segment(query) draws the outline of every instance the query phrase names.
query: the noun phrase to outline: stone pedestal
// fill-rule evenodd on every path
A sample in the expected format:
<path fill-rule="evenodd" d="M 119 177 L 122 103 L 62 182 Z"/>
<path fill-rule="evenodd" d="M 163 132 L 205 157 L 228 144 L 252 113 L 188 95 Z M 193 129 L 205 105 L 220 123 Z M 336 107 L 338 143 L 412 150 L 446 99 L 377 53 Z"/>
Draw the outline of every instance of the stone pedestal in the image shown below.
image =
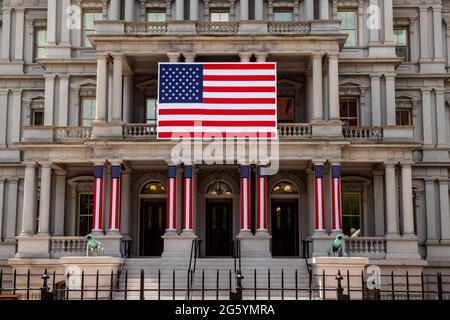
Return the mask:
<path fill-rule="evenodd" d="M 96 139 L 104 140 L 113 139 L 122 139 L 123 135 L 123 125 L 120 123 L 94 123 L 92 129 L 92 137 Z"/>
<path fill-rule="evenodd" d="M 237 239 L 240 240 L 241 258 L 270 258 L 272 257 L 270 249 L 270 241 L 271 237 L 268 232 L 257 232 L 255 236 L 250 233 L 241 232 L 237 237 Z"/>
<path fill-rule="evenodd" d="M 397 235 L 388 235 L 385 237 L 386 241 L 386 259 L 414 259 L 418 260 L 421 259 L 419 254 L 418 247 L 417 236 L 405 236 L 401 237 Z"/>
<path fill-rule="evenodd" d="M 442 241 L 434 240 L 429 240 L 426 242 L 427 252 L 427 260 L 432 261 L 446 261 L 450 262 L 450 240 L 440 240 Z"/>
<path fill-rule="evenodd" d="M 322 138 L 323 137 L 337 137 L 341 138 L 342 136 L 342 123 L 339 121 L 334 120 L 327 123 L 326 123 L 319 120 L 317 121 L 313 121 L 312 124 L 312 134 L 313 138 L 316 137 Z"/>
<path fill-rule="evenodd" d="M 161 258 L 184 258 L 189 259 L 191 254 L 192 242 L 198 237 L 193 233 L 186 233 L 179 235 L 168 233 L 162 236 L 164 243 L 164 248 Z"/>
<path fill-rule="evenodd" d="M 328 251 L 331 245 L 335 238 L 331 235 L 329 235 L 324 232 L 317 232 L 311 236 L 312 242 L 312 256 L 315 257 L 327 257 L 328 255 Z M 344 251 L 343 249 L 343 253 L 344 255 Z"/>
<path fill-rule="evenodd" d="M 122 237 L 121 235 L 117 233 L 118 234 L 109 234 L 105 236 L 94 236 L 94 238 L 100 242 L 101 247 L 103 247 L 104 251 L 103 255 L 105 256 L 114 257 L 120 257 L 122 256 L 121 249 L 121 243 Z"/>
<path fill-rule="evenodd" d="M 308 260 L 312 268 L 313 274 L 317 276 L 320 292 L 321 299 L 336 299 L 337 297 L 336 291 L 337 285 L 336 277 L 340 271 L 342 278 L 341 285 L 344 290 L 344 294 L 348 294 L 347 287 L 348 282 L 347 275 L 347 271 L 350 277 L 349 281 L 351 289 L 359 290 L 359 292 L 351 292 L 351 299 L 361 299 L 361 273 L 369 263 L 369 259 L 361 257 L 316 257 Z M 323 296 L 324 292 L 321 290 L 325 287 L 325 297 Z M 325 284 L 323 281 L 323 274 L 325 274 Z"/>
<path fill-rule="evenodd" d="M 18 242 L 17 245 L 17 252 L 15 256 L 17 258 L 49 258 L 50 244 L 50 237 L 42 235 L 37 235 L 33 236 L 17 236 L 16 238 Z"/>

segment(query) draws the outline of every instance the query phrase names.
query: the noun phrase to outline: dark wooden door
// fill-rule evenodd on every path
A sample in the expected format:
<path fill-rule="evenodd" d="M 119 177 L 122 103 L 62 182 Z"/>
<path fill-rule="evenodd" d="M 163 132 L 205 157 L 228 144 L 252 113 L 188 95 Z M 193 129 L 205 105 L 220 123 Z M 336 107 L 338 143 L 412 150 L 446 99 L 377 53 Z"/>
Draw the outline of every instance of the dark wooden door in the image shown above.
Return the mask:
<path fill-rule="evenodd" d="M 206 231 L 205 256 L 231 256 L 232 226 L 232 201 L 222 201 L 208 200 L 206 207 Z"/>
<path fill-rule="evenodd" d="M 142 200 L 141 209 L 141 225 L 140 248 L 140 252 L 141 256 L 160 256 L 163 251 L 163 241 L 162 236 L 165 232 L 166 226 L 166 201 Z"/>
<path fill-rule="evenodd" d="M 271 219 L 272 237 L 272 256 L 298 256 L 297 216 L 298 214 L 297 205 L 297 201 L 283 200 L 274 200 L 271 205 L 272 209 Z"/>

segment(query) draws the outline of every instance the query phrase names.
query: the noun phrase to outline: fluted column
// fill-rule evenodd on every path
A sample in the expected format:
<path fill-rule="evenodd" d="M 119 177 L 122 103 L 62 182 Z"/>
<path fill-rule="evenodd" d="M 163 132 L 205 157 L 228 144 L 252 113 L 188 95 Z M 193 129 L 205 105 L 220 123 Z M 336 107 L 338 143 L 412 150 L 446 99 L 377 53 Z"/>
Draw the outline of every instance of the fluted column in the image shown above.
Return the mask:
<path fill-rule="evenodd" d="M 70 30 L 67 26 L 67 20 L 71 18 L 70 17 L 68 10 L 69 6 L 70 8 L 71 0 L 61 0 L 61 29 L 61 34 L 60 45 L 70 46 Z"/>
<path fill-rule="evenodd" d="M 436 210 L 437 208 L 435 198 L 435 179 L 429 178 L 424 179 L 425 185 L 426 216 L 427 236 L 427 241 L 434 241 L 438 240 L 437 231 L 437 225 Z"/>
<path fill-rule="evenodd" d="M 425 88 L 423 89 L 422 90 L 422 118 L 423 124 L 422 122 L 423 130 L 423 140 L 425 145 L 429 145 L 432 144 L 432 121 L 431 98 L 431 89 Z"/>
<path fill-rule="evenodd" d="M 168 165 L 167 189 L 167 195 L 166 218 L 166 233 L 171 233 L 176 234 L 177 232 L 177 173 L 177 165 Z"/>
<path fill-rule="evenodd" d="M 329 119 L 332 120 L 339 121 L 340 117 L 339 94 L 339 70 L 338 63 L 339 53 L 329 53 L 328 58 L 329 66 L 328 64 L 329 97 Z"/>
<path fill-rule="evenodd" d="M 108 66 L 107 55 L 103 54 L 99 54 L 97 57 L 97 83 L 96 106 L 96 112 L 95 123 L 105 123 L 107 120 L 107 113 L 108 91 Z"/>
<path fill-rule="evenodd" d="M 395 76 L 393 75 L 385 75 L 385 85 L 386 91 L 385 89 L 386 95 L 385 93 L 386 99 L 386 124 L 389 126 L 395 126 L 396 124 L 396 108 L 395 104 L 396 100 L 395 95 Z"/>
<path fill-rule="evenodd" d="M 23 61 L 24 57 L 24 39 L 25 33 L 24 35 L 25 21 L 25 8 L 17 8 L 15 9 L 16 13 L 16 18 L 15 39 L 15 52 L 14 59 L 17 61 Z"/>
<path fill-rule="evenodd" d="M 430 54 L 428 40 L 428 34 L 429 36 L 428 27 L 428 7 L 424 6 L 423 6 L 419 8 L 420 12 L 419 18 L 420 26 L 420 50 L 421 54 L 420 56 L 422 61 L 426 60 L 425 61 L 430 59 Z"/>
<path fill-rule="evenodd" d="M 342 232 L 342 220 L 341 197 L 341 164 L 338 162 L 332 162 L 331 165 L 331 191 L 332 195 L 331 196 L 332 226 L 332 230 L 336 232 Z"/>
<path fill-rule="evenodd" d="M 379 43 L 379 38 L 380 32 L 379 28 L 372 28 L 369 30 L 370 36 L 370 43 Z M 373 8 L 379 8 L 379 4 L 378 0 L 370 0 L 370 6 Z M 381 26 L 381 18 L 380 16 L 377 22 L 380 23 L 380 28 Z M 382 14 L 380 13 L 379 13 L 380 15 Z"/>
<path fill-rule="evenodd" d="M 56 43 L 56 20 L 58 15 L 57 10 L 57 0 L 48 0 L 47 3 L 47 27 L 46 40 L 46 44 L 55 45 Z"/>
<path fill-rule="evenodd" d="M 117 123 L 118 122 L 122 122 L 122 113 L 123 91 L 123 55 L 119 54 L 113 56 L 113 90 L 112 94 L 113 96 L 112 117 L 112 121 Z"/>
<path fill-rule="evenodd" d="M 0 148 L 6 148 L 7 144 L 7 134 L 8 120 L 7 116 L 8 112 L 8 101 L 9 89 L 2 88 L 1 90 L 0 88 Z"/>
<path fill-rule="evenodd" d="M 384 7 L 383 5 L 384 11 L 384 40 L 385 44 L 392 44 L 394 43 L 393 34 L 393 4 L 392 0 L 384 0 Z"/>
<path fill-rule="evenodd" d="M 440 7 L 435 7 L 437 6 L 433 7 L 433 24 L 434 46 L 434 59 L 437 60 L 443 60 L 443 39 L 442 18 L 442 8 Z"/>
<path fill-rule="evenodd" d="M 322 60 L 323 54 L 312 54 L 312 59 L 313 93 L 313 121 L 323 121 L 323 87 L 322 66 Z"/>
<path fill-rule="evenodd" d="M 251 214 L 250 216 L 251 208 L 250 183 L 251 183 L 250 174 L 250 170 L 251 170 L 249 165 L 241 165 L 240 172 L 240 233 L 250 233 L 251 229 Z"/>
<path fill-rule="evenodd" d="M 325 232 L 326 227 L 325 223 L 326 223 L 325 219 L 324 182 L 324 161 L 313 161 L 314 173 L 314 188 L 315 220 L 315 232 Z"/>
<path fill-rule="evenodd" d="M 120 210 L 121 188 L 121 179 L 122 163 L 119 159 L 119 161 L 110 161 L 111 165 L 110 196 L 109 229 L 108 233 L 119 233 L 120 215 Z"/>
<path fill-rule="evenodd" d="M 257 233 L 267 233 L 268 228 L 267 227 L 267 177 L 265 174 L 265 166 L 261 165 L 257 166 L 256 197 L 256 204 L 257 226 Z"/>
<path fill-rule="evenodd" d="M 59 75 L 59 107 L 58 112 L 59 110 L 58 119 L 58 126 L 63 127 L 69 126 L 68 125 L 69 103 L 69 84 L 70 76 L 69 74 L 65 74 L 63 75 Z"/>
<path fill-rule="evenodd" d="M 371 75 L 371 89 L 370 87 L 371 92 L 371 96 L 372 118 L 372 125 L 375 126 L 381 126 L 382 124 L 381 102 L 381 88 L 380 81 L 381 77 L 378 75 Z"/>
<path fill-rule="evenodd" d="M 121 205 L 120 228 L 122 235 L 131 235 L 130 226 L 131 203 L 130 201 L 131 179 L 130 171 L 129 169 L 125 169 L 122 173 L 122 182 Z"/>
<path fill-rule="evenodd" d="M 386 206 L 387 230 L 387 235 L 398 235 L 399 231 L 398 225 L 397 208 L 397 199 L 396 180 L 395 163 L 385 163 L 385 184 Z"/>
<path fill-rule="evenodd" d="M 47 126 L 53 126 L 54 124 L 54 113 L 55 105 L 54 107 L 55 97 L 55 81 L 56 75 L 52 74 L 46 74 L 45 77 L 45 96 L 44 125 Z"/>
<path fill-rule="evenodd" d="M 52 192 L 51 185 L 52 163 L 40 163 L 41 167 L 41 176 L 40 195 L 39 218 L 39 222 L 38 233 L 41 235 L 49 235 L 50 229 L 50 220 L 51 200 L 51 196 Z"/>
<path fill-rule="evenodd" d="M 4 60 L 9 61 L 10 57 L 11 34 L 11 9 L 9 8 L 3 8 L 2 11 L 3 18 L 2 19 L 2 44 L 0 49 L 1 55 L 1 59 Z"/>
<path fill-rule="evenodd" d="M 104 199 L 103 195 L 104 185 L 104 165 L 105 165 L 104 161 L 99 161 L 94 163 L 94 203 L 93 216 L 92 233 L 101 233 L 103 230 L 103 217 Z"/>
<path fill-rule="evenodd" d="M 183 175 L 183 233 L 192 233 L 193 231 L 193 172 L 193 165 L 185 165 Z"/>
<path fill-rule="evenodd" d="M 436 114 L 437 115 L 436 119 L 437 133 L 437 142 L 438 146 L 446 147 L 447 143 L 447 122 L 446 117 L 442 116 L 446 114 L 445 109 L 446 108 L 445 101 L 445 94 L 446 88 L 436 88 L 435 91 Z"/>
<path fill-rule="evenodd" d="M 133 75 L 131 74 L 125 74 L 123 80 L 123 91 L 124 89 L 123 96 L 123 122 L 126 123 L 131 123 L 132 119 L 131 115 L 133 96 Z"/>
<path fill-rule="evenodd" d="M 34 223 L 36 216 L 36 203 L 37 205 L 36 196 L 37 195 L 36 188 L 36 163 L 32 162 L 25 164 L 24 191 L 24 196 L 22 217 L 22 221 L 21 236 L 32 236 L 34 232 Z"/>
<path fill-rule="evenodd" d="M 54 230 L 53 234 L 56 236 L 63 236 L 64 234 L 65 209 L 66 191 L 66 180 L 67 172 L 63 170 L 56 170 L 55 173 L 56 179 L 54 192 L 55 196 L 54 219 Z"/>
<path fill-rule="evenodd" d="M 401 163 L 401 174 L 402 184 L 401 188 L 402 192 L 402 203 L 403 209 L 402 213 L 403 225 L 403 235 L 412 235 L 415 233 L 414 230 L 413 202 L 412 189 L 412 172 L 411 163 Z"/>
<path fill-rule="evenodd" d="M 0 239 L 4 239 L 3 234 L 3 230 L 4 212 L 4 208 L 5 184 L 6 178 L 2 177 L 0 177 Z"/>
<path fill-rule="evenodd" d="M 375 236 L 384 236 L 385 232 L 385 221 L 384 216 L 385 212 L 384 201 L 385 196 L 384 195 L 384 172 L 381 170 L 373 170 L 373 189 L 374 209 L 375 231 Z"/>

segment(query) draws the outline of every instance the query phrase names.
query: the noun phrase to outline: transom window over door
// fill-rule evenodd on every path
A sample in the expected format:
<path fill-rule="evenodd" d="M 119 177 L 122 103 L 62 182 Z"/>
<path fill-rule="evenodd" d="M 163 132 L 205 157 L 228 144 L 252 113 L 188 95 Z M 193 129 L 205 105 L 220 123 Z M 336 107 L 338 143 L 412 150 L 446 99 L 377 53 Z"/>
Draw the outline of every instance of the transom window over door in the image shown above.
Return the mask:
<path fill-rule="evenodd" d="M 342 207 L 342 215 L 343 233 L 348 236 L 359 236 L 361 233 L 361 194 L 356 192 L 357 193 L 342 193 L 341 197 Z"/>
<path fill-rule="evenodd" d="M 356 97 L 342 97 L 344 98 L 340 98 L 340 119 L 343 123 L 343 126 L 358 126 L 358 101 Z"/>
<path fill-rule="evenodd" d="M 82 42 L 83 47 L 92 47 L 92 43 L 89 41 L 87 37 L 92 34 L 95 33 L 95 21 L 97 20 L 101 20 L 103 19 L 103 15 L 101 11 L 102 10 L 97 10 L 93 9 L 95 10 L 85 10 L 83 13 L 82 17 L 83 21 L 82 25 L 83 29 L 82 32 L 84 33 L 82 34 L 83 44 Z"/>
<path fill-rule="evenodd" d="M 83 97 L 81 100 L 81 126 L 86 127 L 92 126 L 93 121 L 95 120 L 96 108 L 96 98 L 94 97 Z"/>
<path fill-rule="evenodd" d="M 347 40 L 345 44 L 345 47 L 353 47 L 357 46 L 357 15 L 356 10 L 352 9 L 346 9 L 344 10 L 340 10 L 338 13 L 338 17 L 341 21 L 341 32 L 344 33 L 348 34 L 348 36 Z"/>

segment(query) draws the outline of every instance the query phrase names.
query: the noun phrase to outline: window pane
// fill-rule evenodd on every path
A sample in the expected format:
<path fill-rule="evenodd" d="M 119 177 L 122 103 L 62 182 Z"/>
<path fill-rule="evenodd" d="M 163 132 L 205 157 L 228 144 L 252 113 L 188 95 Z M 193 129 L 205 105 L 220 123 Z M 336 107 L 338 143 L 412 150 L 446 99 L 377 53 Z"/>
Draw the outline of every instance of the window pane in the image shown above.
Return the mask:
<path fill-rule="evenodd" d="M 44 125 L 44 111 L 40 110 L 36 110 L 34 111 L 33 112 L 33 121 L 32 125 L 36 126 L 40 126 Z"/>
<path fill-rule="evenodd" d="M 277 113 L 278 121 L 281 122 L 294 122 L 294 99 L 292 98 L 281 97 L 277 99 Z"/>
<path fill-rule="evenodd" d="M 359 193 L 342 193 L 341 199 L 342 203 L 342 214 L 343 230 L 344 234 L 350 236 L 356 233 L 360 230 L 361 220 L 361 204 L 360 200 L 361 198 Z"/>
<path fill-rule="evenodd" d="M 229 14 L 228 12 L 220 11 L 215 11 L 217 12 L 212 12 L 210 13 L 210 17 L 211 21 L 216 22 L 225 22 L 229 21 Z"/>
<path fill-rule="evenodd" d="M 147 13 L 147 21 L 150 22 L 165 22 L 166 18 L 166 13 L 161 11 L 162 12 L 151 11 Z"/>
<path fill-rule="evenodd" d="M 92 227 L 93 203 L 93 193 L 84 193 L 79 195 L 79 236 L 84 236 L 91 232 Z"/>
<path fill-rule="evenodd" d="M 146 119 L 147 123 L 152 124 L 156 124 L 156 118 L 157 120 L 156 111 L 156 99 L 150 98 L 152 99 L 147 99 L 146 104 Z"/>
<path fill-rule="evenodd" d="M 274 14 L 274 20 L 277 21 L 293 21 L 293 12 L 291 11 L 275 11 Z"/>
<path fill-rule="evenodd" d="M 342 33 L 346 33 L 349 35 L 347 40 L 345 44 L 345 46 L 349 47 L 358 45 L 357 44 L 357 16 L 356 11 L 342 11 L 338 12 L 338 17 L 341 21 L 341 31 Z"/>
<path fill-rule="evenodd" d="M 95 32 L 95 26 L 94 22 L 97 20 L 102 20 L 103 16 L 101 12 L 100 11 L 94 12 L 96 11 L 91 11 L 87 12 L 84 12 L 83 15 L 83 45 L 86 47 L 92 47 L 92 45 L 88 39 L 87 40 L 87 36 Z"/>
<path fill-rule="evenodd" d="M 84 126 L 91 126 L 95 118 L 96 106 L 96 102 L 95 98 L 84 98 L 82 101 L 82 121 L 81 125 Z"/>

